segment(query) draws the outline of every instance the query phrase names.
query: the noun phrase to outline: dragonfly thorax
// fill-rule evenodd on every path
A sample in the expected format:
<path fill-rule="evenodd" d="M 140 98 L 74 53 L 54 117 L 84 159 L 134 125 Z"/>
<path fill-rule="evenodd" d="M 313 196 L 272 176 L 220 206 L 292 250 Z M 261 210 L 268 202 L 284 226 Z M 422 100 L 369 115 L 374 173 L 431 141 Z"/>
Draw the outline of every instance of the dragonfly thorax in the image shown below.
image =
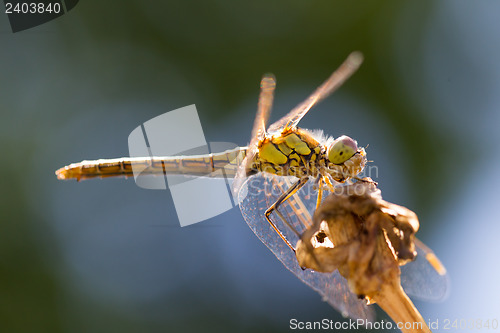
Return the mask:
<path fill-rule="evenodd" d="M 297 128 L 293 128 L 280 133 L 276 133 L 265 136 L 258 144 L 258 151 L 253 160 L 252 169 L 256 172 L 266 172 L 280 176 L 294 176 L 300 178 L 307 176 L 315 177 L 320 174 L 329 175 L 336 181 L 342 182 L 355 176 L 363 170 L 366 161 L 364 148 L 358 149 L 355 141 L 347 137 L 343 136 L 336 140 L 327 139 L 317 133 Z M 331 160 L 335 153 L 341 156 L 343 160 L 338 158 Z"/>

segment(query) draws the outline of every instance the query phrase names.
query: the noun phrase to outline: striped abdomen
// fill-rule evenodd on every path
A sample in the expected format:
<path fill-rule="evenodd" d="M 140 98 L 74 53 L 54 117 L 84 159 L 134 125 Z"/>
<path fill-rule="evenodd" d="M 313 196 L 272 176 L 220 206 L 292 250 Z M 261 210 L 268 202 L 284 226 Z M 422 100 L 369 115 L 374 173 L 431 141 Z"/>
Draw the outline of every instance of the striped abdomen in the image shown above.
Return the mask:
<path fill-rule="evenodd" d="M 102 159 L 71 164 L 56 171 L 57 179 L 82 179 L 126 176 L 141 175 L 167 175 L 171 174 L 213 177 L 235 177 L 238 166 L 242 161 L 246 154 L 247 147 L 237 147 L 237 148 L 219 153 L 201 155 L 164 157 L 132 158 Z"/>

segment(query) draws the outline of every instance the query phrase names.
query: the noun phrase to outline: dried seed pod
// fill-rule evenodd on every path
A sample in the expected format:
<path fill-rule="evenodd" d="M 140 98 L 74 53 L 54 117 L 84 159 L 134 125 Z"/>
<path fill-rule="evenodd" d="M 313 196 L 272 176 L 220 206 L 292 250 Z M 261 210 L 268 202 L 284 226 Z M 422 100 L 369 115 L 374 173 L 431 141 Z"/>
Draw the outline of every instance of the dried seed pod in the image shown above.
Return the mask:
<path fill-rule="evenodd" d="M 331 272 L 336 269 L 347 279 L 351 291 L 367 300 L 369 304 L 376 303 L 389 314 L 395 322 L 412 322 L 420 323 L 420 329 L 403 330 L 403 332 L 430 332 L 423 319 L 401 287 L 399 266 L 413 260 L 416 255 L 414 240 L 419 226 L 416 214 L 407 208 L 393 204 L 383 200 L 380 191 L 373 182 L 365 181 L 342 187 L 323 202 L 314 214 L 312 227 L 304 232 L 296 248 L 297 260 L 302 267 L 322 272 Z"/>

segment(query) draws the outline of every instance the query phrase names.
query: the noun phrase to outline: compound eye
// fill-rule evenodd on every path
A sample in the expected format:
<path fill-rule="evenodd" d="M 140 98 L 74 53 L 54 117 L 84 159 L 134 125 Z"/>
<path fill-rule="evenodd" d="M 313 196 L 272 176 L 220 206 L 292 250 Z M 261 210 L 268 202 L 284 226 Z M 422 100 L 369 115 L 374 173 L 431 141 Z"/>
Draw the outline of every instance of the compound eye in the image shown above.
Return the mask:
<path fill-rule="evenodd" d="M 331 145 L 328 151 L 328 157 L 329 161 L 335 164 L 342 164 L 350 158 L 356 153 L 358 149 L 356 141 L 351 138 L 347 136 L 343 135 L 335 140 Z"/>

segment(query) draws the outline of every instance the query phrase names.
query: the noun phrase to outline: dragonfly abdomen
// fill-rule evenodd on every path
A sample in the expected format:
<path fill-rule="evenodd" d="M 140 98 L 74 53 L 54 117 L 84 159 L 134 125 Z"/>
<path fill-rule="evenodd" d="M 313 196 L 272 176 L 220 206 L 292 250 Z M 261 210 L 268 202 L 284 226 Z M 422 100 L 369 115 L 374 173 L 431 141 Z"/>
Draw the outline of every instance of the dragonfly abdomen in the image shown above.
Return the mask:
<path fill-rule="evenodd" d="M 128 177 L 136 175 L 183 175 L 213 177 L 235 177 L 238 166 L 242 161 L 246 154 L 247 147 L 237 147 L 237 148 L 219 153 L 208 154 L 204 155 L 184 156 L 151 157 L 135 158 L 102 159 L 71 164 L 56 171 L 57 179 L 78 179 L 76 180 L 95 178 L 118 177 L 123 176 Z"/>

